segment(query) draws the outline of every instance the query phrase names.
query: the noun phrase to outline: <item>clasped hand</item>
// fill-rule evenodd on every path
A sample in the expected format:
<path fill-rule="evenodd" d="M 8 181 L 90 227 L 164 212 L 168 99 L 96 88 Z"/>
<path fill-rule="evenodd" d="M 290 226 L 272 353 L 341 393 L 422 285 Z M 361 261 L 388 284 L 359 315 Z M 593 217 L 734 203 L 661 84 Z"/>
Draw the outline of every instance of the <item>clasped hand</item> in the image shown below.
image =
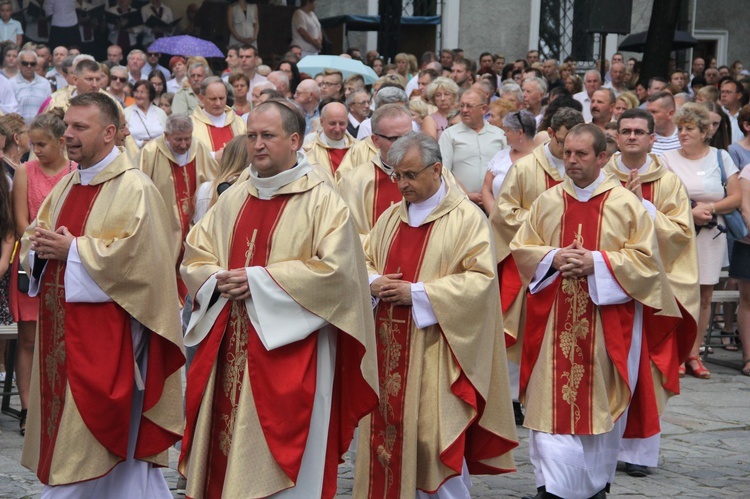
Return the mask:
<path fill-rule="evenodd" d="M 221 293 L 220 297 L 232 300 L 244 300 L 250 297 L 250 293 L 247 275 L 245 268 L 239 268 L 220 272 L 216 274 L 217 284 L 217 290 Z"/>
<path fill-rule="evenodd" d="M 41 258 L 48 260 L 55 260 L 66 261 L 68 256 L 69 250 L 74 238 L 65 226 L 61 226 L 55 232 L 39 227 L 36 228 L 33 236 L 29 236 L 32 243 L 31 249 Z"/>
<path fill-rule="evenodd" d="M 556 270 L 560 271 L 564 278 L 574 278 L 587 276 L 593 274 L 594 270 L 594 262 L 592 252 L 583 248 L 576 240 L 570 245 L 560 249 L 555 255 L 552 265 Z"/>
<path fill-rule="evenodd" d="M 697 226 L 703 226 L 707 224 L 712 220 L 713 216 L 710 203 L 697 202 L 695 206 L 692 209 L 692 211 L 694 222 Z"/>
<path fill-rule="evenodd" d="M 401 280 L 403 273 L 394 273 L 380 276 L 371 283 L 370 288 L 372 296 L 380 299 L 388 303 L 393 303 L 394 305 L 407 306 L 412 306 L 411 291 L 411 283 L 407 281 Z"/>
<path fill-rule="evenodd" d="M 628 180 L 625 187 L 629 190 L 639 198 L 639 200 L 643 201 L 642 187 L 642 181 L 637 170 L 631 170 Z"/>

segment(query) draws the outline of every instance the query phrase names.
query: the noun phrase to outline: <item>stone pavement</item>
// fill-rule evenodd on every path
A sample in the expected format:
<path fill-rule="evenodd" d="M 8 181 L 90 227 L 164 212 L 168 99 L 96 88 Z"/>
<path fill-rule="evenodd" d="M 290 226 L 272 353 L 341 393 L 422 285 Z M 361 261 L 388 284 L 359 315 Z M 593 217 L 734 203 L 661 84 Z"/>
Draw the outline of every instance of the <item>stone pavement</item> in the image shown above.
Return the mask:
<path fill-rule="evenodd" d="M 609 497 L 678 497 L 711 498 L 750 497 L 750 395 L 750 377 L 741 376 L 736 369 L 707 364 L 712 373 L 712 380 L 699 380 L 689 377 L 683 378 L 682 395 L 671 400 L 664 416 L 660 466 L 647 478 L 632 478 L 619 471 Z M 23 440 L 17 432 L 17 421 L 5 415 L 0 415 L 0 498 L 38 498 L 42 488 L 33 474 L 19 465 Z M 519 497 L 535 492 L 533 471 L 528 459 L 527 432 L 519 427 L 521 443 L 515 454 L 518 473 L 488 477 L 473 477 L 472 498 L 492 498 Z M 351 498 L 353 475 L 351 467 L 346 464 L 341 466 L 339 476 L 339 497 Z M 174 470 L 177 453 L 171 451 L 172 468 L 164 472 L 171 487 L 175 486 L 177 474 Z M 739 354 L 716 349 L 715 357 L 739 364 Z M 175 490 L 175 497 L 184 497 L 181 492 Z"/>

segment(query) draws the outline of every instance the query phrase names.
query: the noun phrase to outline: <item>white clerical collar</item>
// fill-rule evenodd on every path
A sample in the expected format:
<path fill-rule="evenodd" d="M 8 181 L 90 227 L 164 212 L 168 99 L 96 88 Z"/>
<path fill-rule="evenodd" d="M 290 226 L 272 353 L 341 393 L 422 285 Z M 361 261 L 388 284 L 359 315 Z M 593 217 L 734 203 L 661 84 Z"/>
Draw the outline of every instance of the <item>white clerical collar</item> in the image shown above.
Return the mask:
<path fill-rule="evenodd" d="M 173 155 L 176 160 L 177 166 L 184 167 L 188 162 L 190 154 L 190 149 L 183 154 L 178 154 L 173 150 L 169 144 L 166 140 L 165 142 L 168 148 Z"/>
<path fill-rule="evenodd" d="M 321 132 L 320 135 L 321 141 L 326 145 L 331 148 L 337 149 L 341 149 L 346 148 L 346 142 L 345 138 L 338 140 L 334 140 L 328 137 L 325 132 Z"/>
<path fill-rule="evenodd" d="M 88 185 L 95 177 L 99 173 L 115 160 L 120 153 L 119 149 L 117 147 L 113 147 L 111 151 L 99 162 L 88 168 L 81 168 L 79 164 L 79 170 L 80 180 L 82 185 Z"/>
<path fill-rule="evenodd" d="M 205 109 L 202 109 L 203 112 L 209 119 L 215 127 L 222 128 L 225 126 L 226 120 L 226 113 L 223 113 L 219 116 L 214 116 L 206 112 Z"/>
<path fill-rule="evenodd" d="M 408 210 L 409 226 L 414 227 L 421 225 L 424 221 L 434 210 L 446 196 L 446 189 L 444 181 L 441 178 L 441 184 L 436 193 L 424 201 L 417 203 L 409 203 Z"/>
<path fill-rule="evenodd" d="M 254 187 L 258 190 L 258 198 L 268 200 L 281 188 L 299 179 L 312 170 L 304 154 L 298 151 L 297 154 L 297 162 L 295 166 L 274 176 L 261 178 L 251 166 L 249 180 Z"/>
<path fill-rule="evenodd" d="M 547 142 L 544 147 L 544 151 L 547 158 L 550 164 L 556 168 L 561 178 L 565 178 L 565 173 L 564 160 L 556 157 L 552 154 L 549 148 L 549 142 Z"/>
<path fill-rule="evenodd" d="M 600 173 L 596 180 L 584 188 L 580 188 L 573 183 L 577 198 L 581 202 L 586 202 L 589 200 L 596 189 L 605 179 L 605 175 L 603 171 L 600 171 Z"/>
<path fill-rule="evenodd" d="M 630 173 L 631 169 L 624 164 L 622 160 L 622 155 L 620 155 L 617 160 L 617 165 L 620 171 L 624 173 Z M 637 170 L 640 175 L 646 174 L 648 171 L 650 166 L 650 162 L 648 156 L 647 157 L 646 162 L 640 167 Z"/>

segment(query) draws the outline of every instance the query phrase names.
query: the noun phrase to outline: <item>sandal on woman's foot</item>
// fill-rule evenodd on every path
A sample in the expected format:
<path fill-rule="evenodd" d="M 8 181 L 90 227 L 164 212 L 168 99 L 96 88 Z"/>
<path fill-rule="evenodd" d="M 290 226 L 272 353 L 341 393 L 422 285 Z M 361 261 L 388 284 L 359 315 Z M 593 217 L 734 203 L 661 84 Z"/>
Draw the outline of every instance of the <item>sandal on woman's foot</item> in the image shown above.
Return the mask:
<path fill-rule="evenodd" d="M 686 372 L 686 368 L 684 363 L 680 365 L 678 369 L 678 374 L 680 378 L 683 378 L 685 376 Z"/>
<path fill-rule="evenodd" d="M 735 352 L 739 350 L 734 340 L 735 333 L 729 332 L 721 331 L 721 339 L 722 345 L 724 350 L 729 351 L 733 351 Z"/>
<path fill-rule="evenodd" d="M 26 423 L 27 415 L 27 409 L 23 409 L 20 411 L 19 424 L 20 432 L 22 436 L 25 436 Z"/>
<path fill-rule="evenodd" d="M 710 371 L 703 365 L 699 357 L 689 357 L 686 363 L 686 373 L 700 379 L 710 379 L 711 375 Z M 693 367 L 692 362 L 696 363 L 698 367 Z"/>
<path fill-rule="evenodd" d="M 743 362 L 743 368 L 740 370 L 741 374 L 745 375 L 746 376 L 750 376 L 750 359 L 744 359 Z"/>

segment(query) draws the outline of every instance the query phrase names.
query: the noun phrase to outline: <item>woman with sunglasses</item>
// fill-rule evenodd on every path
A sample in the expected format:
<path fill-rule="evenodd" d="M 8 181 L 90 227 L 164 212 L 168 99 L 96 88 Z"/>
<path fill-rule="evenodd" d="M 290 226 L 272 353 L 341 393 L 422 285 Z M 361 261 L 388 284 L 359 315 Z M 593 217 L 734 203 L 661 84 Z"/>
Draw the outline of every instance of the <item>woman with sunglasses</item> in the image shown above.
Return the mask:
<path fill-rule="evenodd" d="M 536 133 L 536 120 L 532 113 L 526 110 L 506 114 L 502 121 L 502 125 L 509 148 L 500 150 L 490 161 L 482 188 L 482 204 L 485 210 L 489 214 L 495 204 L 495 200 L 505 177 L 512 165 L 516 164 L 518 160 L 531 153 L 534 147 L 534 137 Z"/>
<path fill-rule="evenodd" d="M 130 106 L 135 102 L 134 99 L 126 94 L 125 88 L 128 82 L 128 71 L 126 67 L 119 65 L 111 67 L 110 72 L 110 84 L 107 89 L 107 93 L 119 102 L 123 108 Z"/>

